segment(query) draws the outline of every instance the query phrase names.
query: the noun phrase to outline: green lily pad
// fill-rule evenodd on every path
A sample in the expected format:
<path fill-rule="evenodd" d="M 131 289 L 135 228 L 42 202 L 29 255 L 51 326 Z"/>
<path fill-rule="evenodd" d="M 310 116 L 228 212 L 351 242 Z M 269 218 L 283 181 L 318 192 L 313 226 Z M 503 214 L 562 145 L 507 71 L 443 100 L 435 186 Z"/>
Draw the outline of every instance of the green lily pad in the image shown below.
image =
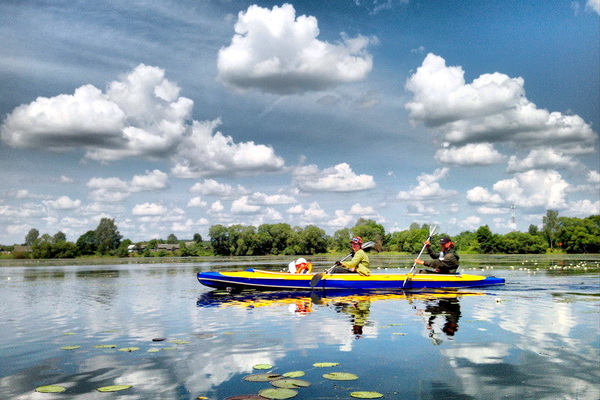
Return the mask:
<path fill-rule="evenodd" d="M 127 352 L 131 352 L 139 350 L 139 347 L 124 347 L 126 348 L 122 348 L 118 349 L 118 351 Z"/>
<path fill-rule="evenodd" d="M 178 339 L 174 339 L 176 340 L 170 340 L 169 342 L 177 344 L 188 344 L 191 342 L 189 341 Z"/>
<path fill-rule="evenodd" d="M 262 374 L 257 374 L 249 375 L 244 377 L 243 380 L 253 382 L 268 382 L 277 379 L 278 379 L 282 376 L 280 374 L 266 373 Z"/>
<path fill-rule="evenodd" d="M 116 345 L 108 344 L 104 344 L 100 345 L 94 345 L 94 348 L 104 349 L 111 348 L 116 348 Z"/>
<path fill-rule="evenodd" d="M 176 347 L 164 347 L 160 349 L 164 351 L 176 350 L 178 348 Z"/>
<path fill-rule="evenodd" d="M 301 387 L 307 387 L 311 385 L 311 383 L 307 381 L 298 379 L 279 379 L 271 381 L 271 385 L 280 388 L 284 388 L 293 389 Z"/>
<path fill-rule="evenodd" d="M 333 380 L 344 381 L 354 380 L 358 379 L 358 376 L 354 374 L 350 373 L 340 372 L 335 372 L 331 373 L 325 374 L 322 376 L 327 379 Z"/>
<path fill-rule="evenodd" d="M 153 349 L 148 349 L 147 352 L 153 353 L 158 352 L 161 350 L 158 348 L 151 348 Z"/>
<path fill-rule="evenodd" d="M 336 362 L 320 362 L 318 363 L 314 363 L 313 366 L 318 367 L 330 367 L 337 366 L 340 364 Z"/>
<path fill-rule="evenodd" d="M 64 332 L 63 335 L 76 335 L 76 333 L 74 332 Z"/>
<path fill-rule="evenodd" d="M 108 386 L 97 388 L 96 390 L 100 392 L 113 392 L 120 391 L 128 389 L 132 387 L 131 385 L 111 385 L 113 386 Z"/>
<path fill-rule="evenodd" d="M 35 389 L 36 392 L 43 393 L 60 393 L 66 391 L 66 388 L 61 386 L 55 385 L 49 385 L 45 386 L 41 386 Z"/>
<path fill-rule="evenodd" d="M 273 368 L 273 366 L 269 364 L 257 364 L 253 366 L 254 369 L 261 370 L 265 370 Z"/>
<path fill-rule="evenodd" d="M 82 346 L 77 345 L 74 345 L 70 346 L 64 346 L 59 349 L 63 350 L 73 350 L 78 349 Z"/>
<path fill-rule="evenodd" d="M 270 399 L 274 399 L 281 400 L 290 398 L 295 397 L 298 393 L 296 390 L 284 388 L 278 388 L 276 389 L 271 388 L 267 389 L 259 390 L 259 395 Z"/>
<path fill-rule="evenodd" d="M 351 392 L 350 395 L 352 397 L 365 399 L 369 399 L 384 398 L 383 394 L 377 392 L 361 391 Z"/>
<path fill-rule="evenodd" d="M 305 372 L 303 371 L 292 371 L 290 372 L 284 373 L 283 376 L 289 378 L 295 378 L 300 377 L 305 375 Z"/>

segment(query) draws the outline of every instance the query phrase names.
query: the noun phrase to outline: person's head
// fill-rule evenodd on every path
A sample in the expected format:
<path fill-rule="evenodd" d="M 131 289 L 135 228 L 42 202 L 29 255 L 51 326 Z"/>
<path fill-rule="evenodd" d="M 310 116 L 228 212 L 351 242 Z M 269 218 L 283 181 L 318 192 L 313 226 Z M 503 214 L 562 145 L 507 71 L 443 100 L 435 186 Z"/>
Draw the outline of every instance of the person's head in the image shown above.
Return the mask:
<path fill-rule="evenodd" d="M 298 258 L 296 261 L 296 267 L 302 267 L 307 265 L 307 263 L 306 259 L 302 258 Z"/>
<path fill-rule="evenodd" d="M 351 244 L 352 250 L 355 251 L 361 248 L 362 244 L 362 238 L 357 236 L 357 237 L 352 238 L 350 242 Z"/>
<path fill-rule="evenodd" d="M 443 236 L 439 241 L 443 249 L 446 249 L 454 246 L 454 244 L 448 236 Z"/>

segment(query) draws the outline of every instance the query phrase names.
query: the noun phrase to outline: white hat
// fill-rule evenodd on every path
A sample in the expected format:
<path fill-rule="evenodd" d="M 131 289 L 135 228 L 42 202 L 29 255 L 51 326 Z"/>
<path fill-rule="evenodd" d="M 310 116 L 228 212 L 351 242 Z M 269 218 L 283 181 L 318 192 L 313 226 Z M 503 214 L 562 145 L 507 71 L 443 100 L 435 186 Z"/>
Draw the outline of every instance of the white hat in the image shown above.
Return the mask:
<path fill-rule="evenodd" d="M 304 264 L 302 263 L 306 264 L 307 262 L 304 258 L 300 258 L 296 260 L 296 265 L 300 264 Z"/>

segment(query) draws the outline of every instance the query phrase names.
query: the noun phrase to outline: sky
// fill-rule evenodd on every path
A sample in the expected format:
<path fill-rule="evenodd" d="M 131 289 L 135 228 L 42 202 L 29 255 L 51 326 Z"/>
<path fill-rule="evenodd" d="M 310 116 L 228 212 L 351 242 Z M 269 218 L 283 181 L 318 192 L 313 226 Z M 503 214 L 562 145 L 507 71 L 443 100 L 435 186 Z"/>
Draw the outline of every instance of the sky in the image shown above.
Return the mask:
<path fill-rule="evenodd" d="M 30 228 L 52 235 L 61 230 L 71 242 L 98 225 L 101 218 L 114 218 L 121 235 L 136 242 L 173 235 L 190 240 L 196 232 L 207 238 L 211 225 L 282 223 L 303 227 L 316 224 L 330 235 L 364 217 L 382 224 L 388 233 L 408 229 L 412 223 L 440 225 L 441 231 L 452 235 L 486 225 L 494 232 L 527 231 L 530 225 L 540 226 L 548 208 L 559 211 L 559 216 L 582 218 L 600 213 L 600 0 L 546 1 L 356 0 L 284 2 L 251 2 L 238 0 L 28 1 L 3 1 L 0 8 L 0 244 L 23 243 Z"/>

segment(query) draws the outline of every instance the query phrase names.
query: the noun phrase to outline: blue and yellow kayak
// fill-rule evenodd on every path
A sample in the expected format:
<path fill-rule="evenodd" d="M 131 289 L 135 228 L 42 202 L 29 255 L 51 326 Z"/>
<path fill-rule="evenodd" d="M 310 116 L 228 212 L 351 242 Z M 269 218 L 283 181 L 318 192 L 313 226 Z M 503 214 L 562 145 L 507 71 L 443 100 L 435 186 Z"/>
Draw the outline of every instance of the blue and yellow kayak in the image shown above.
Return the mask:
<path fill-rule="evenodd" d="M 324 274 L 313 289 L 376 290 L 387 290 L 433 288 L 451 288 L 476 287 L 505 284 L 505 280 L 501 278 L 462 274 L 417 274 L 395 273 L 376 273 L 369 276 L 361 276 L 357 274 Z M 209 287 L 228 290 L 253 289 L 262 290 L 311 290 L 311 280 L 316 274 L 293 274 L 286 272 L 275 272 L 250 269 L 244 271 L 230 272 L 199 272 L 197 278 L 200 283 Z"/>

